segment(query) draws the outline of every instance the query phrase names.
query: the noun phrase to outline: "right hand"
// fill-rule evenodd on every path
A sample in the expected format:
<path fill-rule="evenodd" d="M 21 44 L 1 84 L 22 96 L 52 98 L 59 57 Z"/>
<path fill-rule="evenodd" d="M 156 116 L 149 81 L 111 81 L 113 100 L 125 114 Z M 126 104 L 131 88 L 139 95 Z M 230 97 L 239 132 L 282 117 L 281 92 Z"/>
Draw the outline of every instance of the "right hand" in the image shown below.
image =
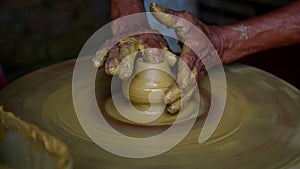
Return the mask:
<path fill-rule="evenodd" d="M 150 8 L 153 13 L 154 17 L 163 24 L 169 27 L 174 28 L 181 42 L 183 42 L 182 50 L 180 56 L 187 66 L 178 64 L 178 71 L 177 80 L 180 90 L 175 83 L 169 90 L 166 95 L 167 97 L 168 110 L 171 114 L 179 111 L 181 103 L 183 103 L 188 100 L 195 92 L 197 85 L 200 80 L 204 75 L 207 69 L 213 66 L 217 63 L 214 59 L 219 58 L 218 53 L 221 54 L 223 49 L 223 40 L 221 35 L 217 27 L 207 25 L 200 21 L 190 13 L 186 11 L 173 11 L 173 10 L 164 8 L 153 3 Z M 180 17 L 190 22 L 192 24 L 187 24 L 180 19 Z M 196 31 L 201 31 L 205 36 L 196 36 L 199 35 Z M 212 44 L 208 43 L 207 38 L 209 39 Z M 194 51 L 190 48 L 196 49 L 198 51 Z M 190 45 L 190 47 L 187 46 L 186 43 Z M 204 58 L 205 62 L 202 62 Z M 206 65 L 202 64 L 206 62 Z"/>

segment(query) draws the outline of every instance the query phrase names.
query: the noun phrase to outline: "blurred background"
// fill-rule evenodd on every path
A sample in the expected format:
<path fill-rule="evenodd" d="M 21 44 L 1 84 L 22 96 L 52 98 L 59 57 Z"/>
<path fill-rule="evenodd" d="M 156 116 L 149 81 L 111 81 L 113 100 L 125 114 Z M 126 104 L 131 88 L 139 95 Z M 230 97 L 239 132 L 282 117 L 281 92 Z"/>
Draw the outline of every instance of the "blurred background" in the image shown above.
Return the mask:
<path fill-rule="evenodd" d="M 8 82 L 10 82 L 19 77 L 42 67 L 77 57 L 82 47 L 88 38 L 98 29 L 110 21 L 109 12 L 110 14 L 109 0 L 0 0 L 0 64 Z M 269 12 L 291 2 L 291 0 L 176 0 L 188 3 L 188 7 L 182 6 L 182 9 L 192 10 L 195 15 L 207 24 L 221 25 L 233 22 Z M 299 68 L 295 57 L 299 56 L 299 51 L 300 44 L 292 46 L 263 52 L 246 57 L 238 62 L 254 66 L 267 71 L 287 81 L 299 89 L 300 87 Z M 157 0 L 159 4 L 163 4 L 164 6 L 171 7 L 175 0 Z M 147 4 L 152 1 L 145 0 Z"/>

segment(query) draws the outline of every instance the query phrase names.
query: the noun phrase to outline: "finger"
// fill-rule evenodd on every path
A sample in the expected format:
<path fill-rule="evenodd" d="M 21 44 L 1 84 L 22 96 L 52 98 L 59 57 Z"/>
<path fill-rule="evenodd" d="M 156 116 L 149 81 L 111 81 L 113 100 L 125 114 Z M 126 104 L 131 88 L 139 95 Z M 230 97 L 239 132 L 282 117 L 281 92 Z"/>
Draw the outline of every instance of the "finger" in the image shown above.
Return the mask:
<path fill-rule="evenodd" d="M 195 81 L 198 83 L 200 80 L 205 74 L 206 70 L 205 66 L 200 58 L 199 57 L 195 64 L 194 68 L 196 71 L 195 77 Z"/>
<path fill-rule="evenodd" d="M 107 58 L 107 54 L 108 50 L 105 48 L 101 48 L 103 49 L 98 50 L 96 53 L 95 57 L 92 58 L 92 61 L 95 68 L 99 68 L 103 67 L 105 62 Z"/>
<path fill-rule="evenodd" d="M 127 38 L 119 42 L 119 53 L 118 60 L 120 64 L 118 66 L 118 74 L 120 79 L 125 80 L 123 79 L 127 79 L 131 76 L 134 69 L 134 62 L 138 49 L 139 41 L 134 37 L 129 37 L 131 38 Z"/>
<path fill-rule="evenodd" d="M 179 99 L 180 99 L 181 95 L 181 92 L 179 88 L 175 82 L 170 88 L 166 94 L 166 104 L 170 104 L 174 102 Z"/>
<path fill-rule="evenodd" d="M 163 61 L 164 60 L 166 60 L 170 67 L 174 66 L 176 64 L 177 60 L 176 55 L 173 54 L 170 49 L 167 42 L 165 40 L 161 35 L 157 34 L 152 34 L 153 37 L 151 38 L 146 38 L 147 40 L 143 42 L 147 44 L 146 48 L 143 53 L 143 57 L 145 61 L 145 62 L 152 63 L 159 63 Z"/>
<path fill-rule="evenodd" d="M 118 67 L 119 72 L 118 73 L 120 79 L 123 80 L 127 79 L 132 75 L 134 68 L 134 62 L 137 55 L 137 53 L 132 53 L 128 55 L 123 59 Z"/>
<path fill-rule="evenodd" d="M 151 3 L 150 7 L 150 11 L 153 12 L 153 16 L 159 21 L 169 27 L 175 28 L 176 27 L 176 23 L 178 19 L 175 17 L 173 17 L 173 15 L 177 16 L 179 12 L 164 8 L 160 6 L 155 3 Z M 165 15 L 168 14 L 170 15 Z"/>
<path fill-rule="evenodd" d="M 181 104 L 181 99 L 180 99 L 176 101 L 167 107 L 167 111 L 171 114 L 174 114 L 180 110 Z"/>
<path fill-rule="evenodd" d="M 94 65 L 94 67 L 99 68 L 103 67 L 106 63 L 106 61 L 108 58 L 108 54 L 110 50 L 116 46 L 115 44 L 117 44 L 114 42 L 117 42 L 119 37 L 113 37 L 112 39 L 105 41 L 97 51 L 94 58 L 93 57 L 92 61 Z"/>
<path fill-rule="evenodd" d="M 138 40 L 134 37 L 130 37 L 120 41 L 119 44 L 119 61 L 121 61 L 129 55 L 133 53 L 137 52 L 139 43 L 138 44 Z"/>
<path fill-rule="evenodd" d="M 185 105 L 186 102 L 192 97 L 195 92 L 197 92 L 196 88 L 194 88 L 198 86 L 195 86 L 193 87 L 184 94 L 183 93 L 183 98 L 178 100 L 177 100 L 167 107 L 167 111 L 171 114 L 177 113 L 182 107 L 181 106 Z"/>
<path fill-rule="evenodd" d="M 139 44 L 138 46 L 140 51 L 142 51 L 144 61 L 148 63 L 153 63 L 153 64 L 162 62 L 163 60 L 163 53 L 161 49 L 160 51 L 162 45 L 160 44 L 164 44 L 166 43 L 162 37 L 161 35 L 153 33 L 149 34 L 142 34 L 137 37 L 137 39 L 140 39 Z"/>
<path fill-rule="evenodd" d="M 174 28 L 179 36 L 179 38 L 183 38 L 185 33 L 189 32 L 190 28 L 190 26 L 188 26 L 186 20 L 190 22 L 194 25 L 198 24 L 198 19 L 192 15 L 192 14 L 187 11 L 175 11 L 170 9 L 164 8 L 154 3 L 152 3 L 150 7 L 150 10 L 155 18 L 160 22 L 165 25 L 169 27 Z M 185 19 L 180 19 L 180 18 L 184 18 Z"/>
<path fill-rule="evenodd" d="M 189 100 L 197 90 L 198 85 L 197 85 L 199 81 L 204 75 L 206 71 L 205 67 L 200 58 L 198 58 L 194 65 L 193 69 L 189 73 L 189 78 L 182 79 L 187 81 L 183 83 L 187 83 L 186 86 L 181 86 L 185 88 L 180 88 L 183 90 L 174 91 L 174 89 L 170 90 L 167 94 L 167 98 L 171 98 L 168 103 L 169 104 L 171 104 L 167 107 L 167 111 L 172 114 L 173 114 L 179 111 L 181 107 L 181 105 L 185 105 L 185 102 Z M 177 92 L 181 91 L 183 96 L 183 98 L 179 99 L 178 100 L 178 96 L 180 98 L 180 93 L 177 93 Z M 174 93 L 176 93 L 177 94 L 175 96 Z"/>
<path fill-rule="evenodd" d="M 180 63 L 179 61 L 178 68 L 178 73 L 177 80 L 181 88 L 185 88 L 187 85 L 190 78 L 190 74 L 191 70 L 194 66 L 196 59 L 197 61 L 197 57 L 196 55 L 188 46 L 184 45 L 183 46 L 182 51 L 180 57 L 182 59 Z"/>
<path fill-rule="evenodd" d="M 199 82 L 200 78 L 204 76 L 205 70 L 205 68 L 200 58 L 195 62 L 195 65 L 190 73 L 187 86 L 182 90 L 181 91 L 183 96 L 182 98 L 172 102 L 170 103 L 172 104 L 167 107 L 167 111 L 172 114 L 173 114 L 179 111 L 181 107 L 181 105 L 185 105 L 185 102 L 189 100 L 193 95 L 194 93 L 198 91 L 197 88 L 198 87 L 197 84 Z M 174 97 L 171 94 L 170 98 Z M 167 95 L 168 97 L 168 92 Z"/>
<path fill-rule="evenodd" d="M 157 48 L 145 48 L 147 49 L 143 49 L 142 52 L 143 58 L 145 62 L 149 63 L 154 64 L 162 62 L 163 54 L 162 50 Z"/>
<path fill-rule="evenodd" d="M 178 63 L 177 83 L 179 86 L 180 87 L 175 86 L 170 88 L 167 92 L 166 94 L 167 98 L 167 104 L 168 104 L 172 103 L 180 98 L 180 89 L 183 90 L 188 87 L 190 82 L 191 76 L 191 69 L 192 67 L 193 69 L 196 58 L 195 55 L 188 47 L 184 45 L 182 50 L 181 57 L 180 55 L 181 60 Z"/>
<path fill-rule="evenodd" d="M 177 59 L 176 55 L 171 52 L 168 47 L 162 46 L 163 52 L 163 56 L 169 65 L 171 67 L 175 65 L 177 61 Z"/>
<path fill-rule="evenodd" d="M 110 75 L 114 75 L 117 74 L 118 70 L 119 59 L 118 61 L 119 50 L 118 46 L 114 46 L 108 53 L 107 61 L 106 61 L 105 65 L 105 69 L 106 73 Z"/>
<path fill-rule="evenodd" d="M 177 102 L 180 97 L 180 92 L 184 92 L 188 91 L 192 88 L 197 85 L 198 70 L 195 66 L 196 61 L 197 57 L 196 57 L 195 53 L 186 46 L 183 46 L 182 52 L 181 55 L 182 60 L 178 63 L 178 67 L 177 82 L 179 86 L 179 88 L 170 88 L 166 94 L 167 98 L 167 104 L 172 104 L 169 109 L 172 110 L 179 110 L 178 106 L 180 106 Z"/>
<path fill-rule="evenodd" d="M 177 81 L 178 85 L 182 91 L 183 90 L 188 86 L 188 85 L 191 74 L 191 70 L 186 64 L 186 63 L 181 60 L 181 61 L 178 62 L 178 66 Z"/>

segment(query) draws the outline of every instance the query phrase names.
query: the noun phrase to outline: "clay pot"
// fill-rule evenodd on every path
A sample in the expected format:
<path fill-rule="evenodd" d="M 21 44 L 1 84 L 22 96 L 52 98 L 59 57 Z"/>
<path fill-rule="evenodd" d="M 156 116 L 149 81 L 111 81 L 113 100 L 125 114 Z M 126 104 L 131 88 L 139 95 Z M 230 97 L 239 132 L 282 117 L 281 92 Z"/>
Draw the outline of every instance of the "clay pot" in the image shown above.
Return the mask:
<path fill-rule="evenodd" d="M 127 80 L 128 81 L 123 81 L 122 88 L 123 93 L 125 97 L 129 100 L 134 103 L 141 104 L 149 104 L 150 102 L 149 98 L 152 91 L 151 98 L 151 103 L 162 103 L 164 98 L 164 94 L 160 91 L 166 92 L 173 83 L 175 83 L 174 76 L 171 71 L 167 62 L 165 61 L 157 64 L 145 63 L 141 58 L 137 59 L 135 69 L 131 79 Z"/>

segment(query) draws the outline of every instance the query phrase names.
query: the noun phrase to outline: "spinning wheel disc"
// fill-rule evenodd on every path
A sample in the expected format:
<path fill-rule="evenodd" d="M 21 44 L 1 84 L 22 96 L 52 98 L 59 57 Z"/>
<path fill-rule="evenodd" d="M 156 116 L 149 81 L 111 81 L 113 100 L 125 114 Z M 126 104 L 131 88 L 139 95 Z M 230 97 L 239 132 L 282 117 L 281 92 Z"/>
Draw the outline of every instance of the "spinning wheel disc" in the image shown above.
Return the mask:
<path fill-rule="evenodd" d="M 120 157 L 107 152 L 98 146 L 85 134 L 78 121 L 72 102 L 72 75 L 74 59 L 36 71 L 17 80 L 0 92 L 0 102 L 6 110 L 12 111 L 26 121 L 35 124 L 67 144 L 74 160 L 74 168 L 175 168 L 231 168 L 298 168 L 300 164 L 300 91 L 279 79 L 265 72 L 248 66 L 233 64 L 225 67 L 227 82 L 227 100 L 224 114 L 218 127 L 210 139 L 201 145 L 197 142 L 205 117 L 198 118 L 193 128 L 186 138 L 172 150 L 155 157 L 140 159 L 133 159 Z M 164 127 L 135 125 L 119 119 L 107 118 L 117 129 L 121 129 L 129 135 L 134 132 L 160 132 Z M 105 97 L 109 88 L 109 77 L 105 75 L 104 71 L 100 69 L 98 77 L 102 79 L 104 87 L 96 91 L 100 97 Z M 209 92 L 209 80 L 206 76 L 201 82 L 200 87 Z M 110 143 L 119 146 L 112 139 Z M 103 103 L 98 101 L 100 108 Z"/>

